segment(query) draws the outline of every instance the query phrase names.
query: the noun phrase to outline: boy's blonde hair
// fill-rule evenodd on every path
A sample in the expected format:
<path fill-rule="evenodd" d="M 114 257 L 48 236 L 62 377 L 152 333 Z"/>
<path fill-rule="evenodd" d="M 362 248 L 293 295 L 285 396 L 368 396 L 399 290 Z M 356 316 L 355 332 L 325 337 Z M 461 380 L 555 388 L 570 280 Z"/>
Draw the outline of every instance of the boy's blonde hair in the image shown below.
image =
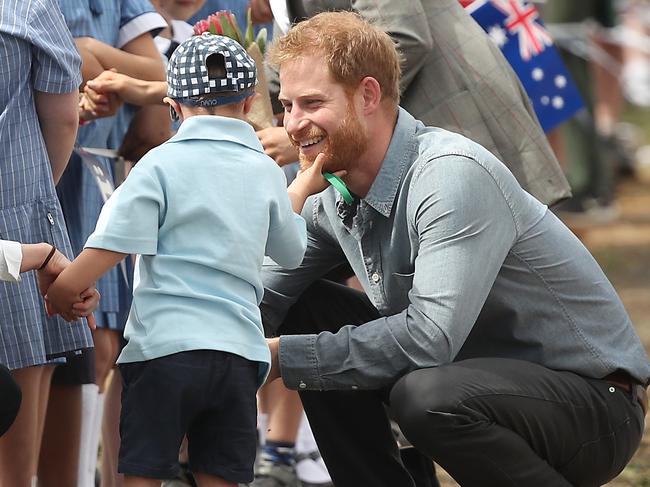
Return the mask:
<path fill-rule="evenodd" d="M 269 62 L 280 67 L 285 63 L 310 55 L 319 55 L 325 60 L 334 79 L 349 88 L 356 88 L 363 78 L 369 76 L 377 80 L 382 90 L 382 101 L 389 100 L 398 106 L 400 97 L 399 85 L 401 75 L 400 58 L 395 45 L 390 37 L 355 13 L 349 12 L 324 12 L 297 24 L 285 35 L 277 40 L 270 46 L 267 56 Z"/>

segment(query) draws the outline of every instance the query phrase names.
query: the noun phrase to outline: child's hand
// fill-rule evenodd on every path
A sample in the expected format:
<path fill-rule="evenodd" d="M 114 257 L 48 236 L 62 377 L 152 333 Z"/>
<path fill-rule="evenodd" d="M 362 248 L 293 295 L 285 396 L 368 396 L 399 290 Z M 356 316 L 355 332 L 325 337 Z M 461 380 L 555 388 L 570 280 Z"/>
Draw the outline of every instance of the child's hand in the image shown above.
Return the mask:
<path fill-rule="evenodd" d="M 92 287 L 87 289 L 81 293 L 80 297 L 83 301 L 72 304 L 72 312 L 76 318 L 86 317 L 88 322 L 89 328 L 93 330 L 96 329 L 96 322 L 93 314 L 99 303 L 101 296 L 99 292 L 96 288 Z"/>
<path fill-rule="evenodd" d="M 76 295 L 73 291 L 62 284 L 61 279 L 57 278 L 47 288 L 45 297 L 46 309 L 49 316 L 58 314 L 65 320 L 69 322 L 78 320 L 73 308 L 74 303 L 83 303 L 83 299 L 80 295 Z"/>
<path fill-rule="evenodd" d="M 299 171 L 297 177 L 289 186 L 288 190 L 302 195 L 307 196 L 321 192 L 329 186 L 329 184 L 322 174 L 323 165 L 327 161 L 325 154 L 320 153 L 316 158 L 313 164 L 307 169 Z M 337 171 L 334 175 L 341 177 L 348 173 L 345 171 Z"/>
<path fill-rule="evenodd" d="M 138 86 L 138 80 L 124 74 L 116 72 L 113 68 L 103 72 L 95 78 L 87 82 L 85 89 L 86 91 L 91 90 L 96 93 L 104 95 L 110 95 L 117 96 L 121 101 L 138 105 L 143 105 L 143 88 Z"/>

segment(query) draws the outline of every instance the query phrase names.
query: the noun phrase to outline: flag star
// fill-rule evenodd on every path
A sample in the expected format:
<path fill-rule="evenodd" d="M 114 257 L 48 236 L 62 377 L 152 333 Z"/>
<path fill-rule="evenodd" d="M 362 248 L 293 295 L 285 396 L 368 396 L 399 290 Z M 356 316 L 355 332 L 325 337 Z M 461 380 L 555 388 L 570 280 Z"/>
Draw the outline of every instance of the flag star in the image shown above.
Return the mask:
<path fill-rule="evenodd" d="M 542 96 L 540 100 L 543 105 L 548 105 L 550 102 L 550 100 L 548 96 Z"/>
<path fill-rule="evenodd" d="M 489 29 L 488 34 L 492 41 L 500 48 L 506 44 L 508 40 L 506 33 L 503 28 L 498 25 L 494 25 Z"/>
<path fill-rule="evenodd" d="M 555 109 L 562 109 L 564 106 L 564 100 L 563 98 L 559 96 L 555 96 L 552 100 L 552 104 Z"/>
<path fill-rule="evenodd" d="M 555 86 L 560 89 L 564 88 L 567 84 L 567 80 L 565 76 L 561 75 L 557 75 L 554 79 Z"/>
<path fill-rule="evenodd" d="M 532 70 L 531 76 L 532 75 L 533 80 L 537 81 L 541 81 L 544 77 L 544 72 L 541 68 L 537 67 Z"/>

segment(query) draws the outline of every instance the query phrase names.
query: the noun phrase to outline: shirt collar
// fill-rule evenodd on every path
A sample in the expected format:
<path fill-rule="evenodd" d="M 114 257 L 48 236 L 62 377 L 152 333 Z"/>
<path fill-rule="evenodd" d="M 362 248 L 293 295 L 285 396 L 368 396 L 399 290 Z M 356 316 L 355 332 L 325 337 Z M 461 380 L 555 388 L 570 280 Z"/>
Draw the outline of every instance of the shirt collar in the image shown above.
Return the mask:
<path fill-rule="evenodd" d="M 389 218 L 396 195 L 406 168 L 412 156 L 416 140 L 415 135 L 418 123 L 416 119 L 403 109 L 399 108 L 397 122 L 387 151 L 379 171 L 364 201 L 385 217 Z"/>
<path fill-rule="evenodd" d="M 259 152 L 264 153 L 264 149 L 251 125 L 244 121 L 239 119 L 214 115 L 197 115 L 184 120 L 180 126 L 177 133 L 167 142 L 170 143 L 181 141 L 201 139 L 205 140 L 224 141 L 233 142 L 250 148 Z"/>

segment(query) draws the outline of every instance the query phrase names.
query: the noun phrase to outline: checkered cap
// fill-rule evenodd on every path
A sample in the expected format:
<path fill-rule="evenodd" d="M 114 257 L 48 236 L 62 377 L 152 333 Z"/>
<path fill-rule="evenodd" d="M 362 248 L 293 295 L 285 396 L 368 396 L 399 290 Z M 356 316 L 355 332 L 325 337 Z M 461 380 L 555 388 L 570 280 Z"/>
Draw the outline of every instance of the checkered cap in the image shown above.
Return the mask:
<path fill-rule="evenodd" d="M 167 70 L 168 97 L 175 99 L 185 99 L 202 95 L 212 95 L 216 94 L 231 95 L 244 94 L 241 92 L 248 92 L 256 85 L 256 69 L 255 62 L 241 45 L 232 39 L 206 32 L 199 36 L 194 36 L 181 43 L 172 55 Z M 224 56 L 226 76 L 221 78 L 209 78 L 208 74 L 207 61 L 209 56 L 216 54 Z M 229 98 L 230 102 L 234 102 L 235 98 Z"/>

